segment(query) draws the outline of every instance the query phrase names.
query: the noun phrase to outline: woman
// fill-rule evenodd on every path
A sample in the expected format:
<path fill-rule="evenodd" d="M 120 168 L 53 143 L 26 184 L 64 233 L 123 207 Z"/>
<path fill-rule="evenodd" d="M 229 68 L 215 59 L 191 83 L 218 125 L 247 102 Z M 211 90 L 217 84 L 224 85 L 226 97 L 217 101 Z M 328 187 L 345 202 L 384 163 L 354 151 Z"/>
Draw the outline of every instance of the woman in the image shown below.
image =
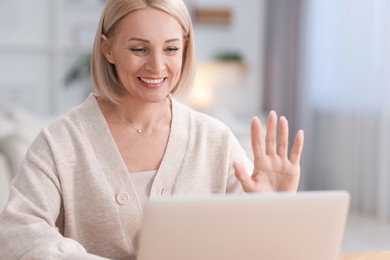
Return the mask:
<path fill-rule="evenodd" d="M 20 172 L 13 182 L 9 203 L 0 217 L 0 259 L 99 259 L 103 258 L 122 259 L 136 258 L 136 243 L 142 215 L 142 205 L 148 197 L 168 196 L 174 194 L 199 194 L 277 191 L 297 191 L 300 173 L 299 164 L 303 143 L 303 133 L 299 130 L 289 159 L 287 153 L 288 128 L 286 119 L 282 117 L 279 124 L 279 138 L 276 142 L 277 115 L 272 111 L 267 121 L 266 149 L 262 149 L 261 126 L 257 117 L 252 121 L 252 134 L 254 157 L 254 167 L 229 129 L 218 121 L 206 115 L 194 111 L 177 101 L 172 95 L 190 86 L 194 67 L 194 50 L 192 26 L 187 9 L 181 0 L 108 0 L 102 15 L 95 39 L 92 58 L 92 78 L 97 94 L 91 94 L 85 102 L 43 129 L 28 151 Z"/>

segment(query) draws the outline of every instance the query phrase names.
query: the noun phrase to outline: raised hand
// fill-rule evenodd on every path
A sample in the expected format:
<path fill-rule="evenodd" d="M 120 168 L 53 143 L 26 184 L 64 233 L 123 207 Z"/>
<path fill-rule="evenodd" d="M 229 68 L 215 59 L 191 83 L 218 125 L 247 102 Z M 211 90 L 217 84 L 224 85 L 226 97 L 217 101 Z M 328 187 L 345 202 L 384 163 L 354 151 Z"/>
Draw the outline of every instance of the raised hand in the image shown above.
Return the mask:
<path fill-rule="evenodd" d="M 265 147 L 263 149 L 262 129 L 260 120 L 256 117 L 252 118 L 251 131 L 252 147 L 254 155 L 254 169 L 252 175 L 247 174 L 243 166 L 239 162 L 234 162 L 233 165 L 237 179 L 240 181 L 245 192 L 261 192 L 284 191 L 297 191 L 300 177 L 300 159 L 303 147 L 304 139 L 304 135 L 302 130 L 298 131 L 295 138 L 294 144 L 291 150 L 290 159 L 288 156 L 288 138 L 289 132 L 287 119 L 283 116 L 279 120 L 278 139 L 277 136 L 277 115 L 275 111 L 271 111 L 268 117 L 266 126 Z"/>

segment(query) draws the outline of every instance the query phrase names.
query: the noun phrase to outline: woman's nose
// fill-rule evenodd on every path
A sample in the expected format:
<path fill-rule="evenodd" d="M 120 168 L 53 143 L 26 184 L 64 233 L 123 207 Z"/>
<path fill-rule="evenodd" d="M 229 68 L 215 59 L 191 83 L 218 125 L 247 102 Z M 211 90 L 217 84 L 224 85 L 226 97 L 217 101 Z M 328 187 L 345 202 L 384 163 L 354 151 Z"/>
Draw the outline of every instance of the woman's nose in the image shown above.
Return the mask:
<path fill-rule="evenodd" d="M 152 53 L 148 58 L 148 59 L 145 65 L 145 69 L 149 71 L 158 73 L 164 71 L 164 70 L 166 66 L 164 56 L 163 54 L 156 53 Z"/>

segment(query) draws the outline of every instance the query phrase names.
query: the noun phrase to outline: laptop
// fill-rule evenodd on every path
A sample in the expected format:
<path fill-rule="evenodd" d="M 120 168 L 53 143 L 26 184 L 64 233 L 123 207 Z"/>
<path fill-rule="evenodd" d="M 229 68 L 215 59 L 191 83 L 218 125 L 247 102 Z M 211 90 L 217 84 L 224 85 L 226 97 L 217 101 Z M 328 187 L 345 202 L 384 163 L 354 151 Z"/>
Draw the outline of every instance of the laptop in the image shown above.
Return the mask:
<path fill-rule="evenodd" d="M 345 191 L 302 191 L 297 193 L 275 193 L 235 195 L 220 195 L 165 197 L 150 200 L 145 204 L 143 221 L 140 234 L 138 260 L 258 260 L 338 260 L 351 196 Z"/>

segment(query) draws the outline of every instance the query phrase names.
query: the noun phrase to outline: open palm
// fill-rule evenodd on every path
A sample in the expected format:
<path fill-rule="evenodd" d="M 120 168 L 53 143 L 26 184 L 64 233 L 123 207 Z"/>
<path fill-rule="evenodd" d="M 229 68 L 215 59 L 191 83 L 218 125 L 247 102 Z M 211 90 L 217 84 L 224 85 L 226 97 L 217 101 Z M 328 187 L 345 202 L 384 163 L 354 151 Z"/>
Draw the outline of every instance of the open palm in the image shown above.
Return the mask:
<path fill-rule="evenodd" d="M 289 159 L 288 154 L 288 134 L 289 136 L 288 122 L 285 117 L 281 117 L 279 121 L 278 138 L 277 137 L 277 116 L 275 111 L 271 111 L 268 117 L 266 126 L 265 149 L 263 148 L 262 129 L 260 121 L 257 117 L 253 118 L 251 126 L 251 131 L 252 147 L 254 155 L 254 169 L 252 175 L 247 174 L 243 166 L 239 162 L 234 162 L 233 166 L 235 170 L 235 175 L 241 183 L 245 192 L 261 192 L 284 191 L 297 191 L 300 177 L 300 159 L 303 147 L 304 139 L 303 131 L 301 129 L 296 135 Z"/>

